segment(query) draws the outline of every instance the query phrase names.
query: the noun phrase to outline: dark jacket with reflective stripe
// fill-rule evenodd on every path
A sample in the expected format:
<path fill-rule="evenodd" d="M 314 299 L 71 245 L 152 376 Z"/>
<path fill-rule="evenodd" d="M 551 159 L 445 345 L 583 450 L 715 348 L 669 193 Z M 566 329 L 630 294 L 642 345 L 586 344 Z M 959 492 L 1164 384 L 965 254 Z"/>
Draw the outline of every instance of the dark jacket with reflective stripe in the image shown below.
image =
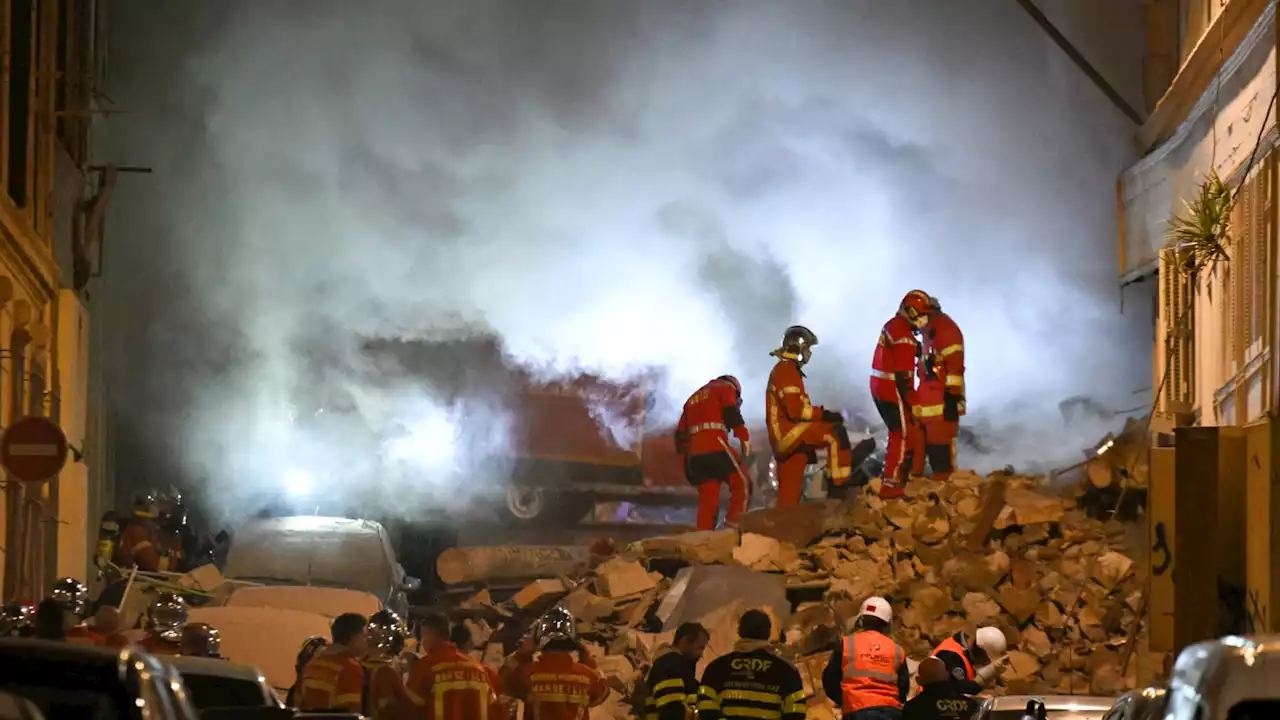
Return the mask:
<path fill-rule="evenodd" d="M 683 720 L 691 716 L 697 702 L 698 683 L 696 675 L 696 661 L 669 646 L 660 652 L 646 678 L 646 720 Z"/>
<path fill-rule="evenodd" d="M 740 642 L 738 649 L 715 660 L 706 667 L 700 684 L 698 707 L 700 720 L 718 720 L 722 717 L 750 717 L 762 720 L 801 720 L 806 716 L 805 693 L 801 676 L 794 666 L 766 649 L 766 643 L 755 641 Z"/>

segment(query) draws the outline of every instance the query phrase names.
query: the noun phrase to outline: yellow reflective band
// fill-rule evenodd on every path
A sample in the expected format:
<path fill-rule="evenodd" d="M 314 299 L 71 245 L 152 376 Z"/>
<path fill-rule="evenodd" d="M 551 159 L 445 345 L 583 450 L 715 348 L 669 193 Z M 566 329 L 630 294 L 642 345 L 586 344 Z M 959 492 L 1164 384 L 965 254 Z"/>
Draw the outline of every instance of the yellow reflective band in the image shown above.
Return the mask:
<path fill-rule="evenodd" d="M 810 427 L 810 422 L 802 422 L 795 424 L 788 433 L 777 441 L 777 450 L 779 454 L 787 454 L 801 437 Z"/>
<path fill-rule="evenodd" d="M 653 705 L 656 707 L 662 707 L 669 704 L 677 702 L 684 702 L 686 698 L 682 695 L 670 694 L 656 700 Z"/>
<path fill-rule="evenodd" d="M 894 340 L 894 344 L 915 344 L 914 338 L 910 337 L 905 337 Z"/>
<path fill-rule="evenodd" d="M 529 696 L 529 703 L 551 703 L 568 704 L 586 706 L 590 706 L 590 698 L 586 695 L 554 693 L 531 693 Z M 533 716 L 537 717 L 537 713 Z"/>
<path fill-rule="evenodd" d="M 359 704 L 362 698 L 360 693 L 356 693 L 352 694 L 347 694 L 339 695 L 333 699 L 335 703 L 340 706 L 348 703 Z"/>
<path fill-rule="evenodd" d="M 788 695 L 784 700 L 783 705 L 783 714 L 789 714 L 800 713 L 805 712 L 804 702 L 805 694 L 803 690 Z"/>
<path fill-rule="evenodd" d="M 774 693 L 761 692 L 757 691 L 732 689 L 723 691 L 720 697 L 722 702 L 729 700 L 739 700 L 764 703 L 777 703 L 781 700 L 780 696 Z"/>
<path fill-rule="evenodd" d="M 943 413 L 943 406 L 939 405 L 932 405 L 928 406 L 920 406 L 912 410 L 917 417 L 932 417 L 941 416 Z"/>
<path fill-rule="evenodd" d="M 150 548 L 154 545 L 149 541 L 144 541 L 134 545 L 133 550 L 134 553 Z"/>
<path fill-rule="evenodd" d="M 938 358 L 944 358 L 954 353 L 963 351 L 963 344 L 955 344 L 934 352 Z"/>
<path fill-rule="evenodd" d="M 777 709 L 765 709 L 753 707 L 736 706 L 722 707 L 721 714 L 725 717 L 737 717 L 754 718 L 760 720 L 779 720 L 782 716 L 782 712 Z"/>
<path fill-rule="evenodd" d="M 777 390 L 777 393 L 781 395 L 800 394 L 804 393 L 803 389 L 797 386 L 787 386 Z"/>
<path fill-rule="evenodd" d="M 871 370 L 871 377 L 875 378 L 884 379 L 892 381 L 896 379 L 893 373 L 886 372 L 877 370 Z"/>
<path fill-rule="evenodd" d="M 963 387 L 964 381 L 963 376 L 959 375 L 947 375 L 945 379 L 945 384 L 948 386 L 956 386 Z"/>
<path fill-rule="evenodd" d="M 705 431 L 716 431 L 725 432 L 727 431 L 726 426 L 720 423 L 702 423 L 689 428 L 689 433 L 694 434 Z"/>
<path fill-rule="evenodd" d="M 684 688 L 684 680 L 679 678 L 674 679 L 669 679 L 655 684 L 651 692 L 656 695 L 661 691 L 668 688 Z"/>
<path fill-rule="evenodd" d="M 804 421 L 809 421 L 813 419 L 814 411 L 812 406 L 807 398 L 804 398 L 799 420 Z"/>

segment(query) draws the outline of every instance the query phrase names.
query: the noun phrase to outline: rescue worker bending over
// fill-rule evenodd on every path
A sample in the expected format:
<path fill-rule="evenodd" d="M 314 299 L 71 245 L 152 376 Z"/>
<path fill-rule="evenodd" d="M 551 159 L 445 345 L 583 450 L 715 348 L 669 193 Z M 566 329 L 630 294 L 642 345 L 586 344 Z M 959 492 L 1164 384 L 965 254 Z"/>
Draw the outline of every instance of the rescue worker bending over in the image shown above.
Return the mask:
<path fill-rule="evenodd" d="M 397 614 L 389 610 L 381 610 L 371 616 L 366 627 L 367 649 L 363 662 L 365 668 L 364 715 L 373 720 L 391 720 L 401 714 L 407 706 L 408 699 L 397 660 L 404 647 L 407 635 L 407 628 Z"/>
<path fill-rule="evenodd" d="M 349 713 L 361 713 L 366 673 L 360 659 L 366 652 L 367 639 L 365 633 L 367 622 L 364 616 L 354 613 L 346 613 L 336 617 L 331 627 L 332 644 L 317 653 L 303 668 L 296 699 L 300 710 L 305 712 L 328 710 Z"/>
<path fill-rule="evenodd" d="M 956 324 L 942 309 L 937 298 L 930 298 L 927 324 L 922 328 L 921 357 L 918 369 L 918 378 L 920 382 L 920 406 L 916 414 L 923 431 L 923 456 L 916 457 L 912 467 L 915 474 L 923 474 L 924 461 L 926 457 L 935 480 L 946 480 L 955 469 L 955 443 L 959 430 L 959 418 L 965 414 L 964 355 L 964 342 L 962 333 Z"/>
<path fill-rule="evenodd" d="M 982 687 L 978 681 L 987 682 L 998 672 L 998 664 L 1007 651 L 1007 639 L 1000 629 L 988 626 L 978 628 L 972 644 L 963 632 L 957 633 L 943 641 L 932 651 L 931 656 L 942 660 L 958 690 L 969 695 L 981 693 Z"/>
<path fill-rule="evenodd" d="M 740 639 L 733 651 L 714 660 L 706 667 L 699 687 L 698 720 L 718 720 L 722 717 L 781 718 L 785 720 L 801 720 L 806 717 L 805 692 L 801 676 L 794 666 L 772 652 L 769 645 L 772 629 L 769 616 L 760 610 L 749 610 L 741 616 L 738 628 Z"/>
<path fill-rule="evenodd" d="M 677 628 L 672 645 L 664 645 L 658 648 L 653 664 L 644 680 L 645 698 L 645 720 L 685 720 L 694 717 L 698 699 L 697 663 L 701 659 L 709 639 L 709 633 L 700 623 L 686 621 Z"/>
<path fill-rule="evenodd" d="M 726 515 L 726 523 L 734 523 L 738 515 L 745 510 L 747 499 L 747 479 L 742 473 L 742 464 L 750 454 L 750 436 L 740 409 L 742 402 L 741 385 L 735 377 L 726 375 L 712 380 L 697 391 L 686 402 L 675 433 L 676 450 L 683 458 L 686 478 L 699 492 L 697 527 L 700 531 L 714 529 L 717 518 L 721 484 L 727 481 L 730 489 L 730 503 Z M 740 456 L 735 454 L 727 442 L 730 430 L 738 438 L 741 450 Z"/>
<path fill-rule="evenodd" d="M 902 710 L 902 720 L 970 720 L 978 711 L 979 703 L 964 693 L 953 683 L 944 663 L 936 657 L 929 657 L 922 661 L 917 670 L 922 689 L 915 697 L 907 701 Z"/>
<path fill-rule="evenodd" d="M 888 636 L 892 619 L 892 610 L 888 601 L 881 597 L 870 597 L 863 602 L 855 619 L 853 633 L 845 637 L 840 646 L 833 651 L 823 674 L 823 688 L 828 697 L 840 706 L 844 718 L 851 720 L 897 720 L 910 691 L 910 671 L 906 663 L 906 651 Z"/>
<path fill-rule="evenodd" d="M 179 644 L 181 655 L 186 656 L 222 659 L 220 653 L 220 632 L 214 627 L 206 623 L 190 623 L 183 628 Z"/>
<path fill-rule="evenodd" d="M 803 326 L 791 326 L 784 334 L 781 347 L 771 353 L 778 361 L 770 375 L 766 393 L 766 411 L 771 447 L 775 456 L 778 485 L 778 506 L 783 507 L 799 504 L 803 492 L 804 470 L 809 463 L 816 461 L 816 450 L 826 447 L 828 455 L 828 471 L 834 485 L 843 486 L 850 477 L 853 461 L 849 439 L 840 414 L 812 404 L 805 388 L 802 367 L 809 361 L 813 347 L 819 344 L 815 334 Z"/>
<path fill-rule="evenodd" d="M 527 645 L 515 653 L 504 666 L 503 684 L 510 696 L 522 700 L 526 705 L 526 716 L 540 720 L 586 720 L 589 716 L 589 709 L 602 703 L 608 696 L 609 688 L 590 655 L 577 640 L 575 621 L 566 609 L 556 607 L 541 619 L 535 629 L 533 643 L 541 652 L 533 659 L 533 647 Z"/>
<path fill-rule="evenodd" d="M 896 314 L 885 324 L 880 332 L 872 364 L 870 387 L 873 401 L 886 427 L 888 434 L 883 483 L 879 496 L 889 499 L 902 497 L 906 476 L 912 465 L 908 452 L 910 443 L 907 434 L 915 432 L 913 411 L 910 400 L 914 390 L 913 379 L 919 346 L 914 334 L 926 323 L 931 297 L 921 290 L 911 290 L 903 299 Z"/>
<path fill-rule="evenodd" d="M 154 493 L 146 493 L 136 498 L 132 518 L 123 524 L 118 547 L 114 554 L 113 563 L 122 568 L 136 567 L 140 570 L 151 572 L 176 570 L 178 558 L 170 554 L 157 522 L 160 512 L 160 500 Z"/>
<path fill-rule="evenodd" d="M 298 707 L 303 670 L 312 659 L 329 645 L 329 641 L 325 638 L 320 636 L 312 636 L 304 642 L 297 656 L 295 663 L 296 680 L 290 688 L 285 699 L 286 706 L 293 708 Z"/>
<path fill-rule="evenodd" d="M 451 631 L 450 639 L 459 650 L 473 659 L 477 660 L 488 676 L 489 681 L 497 696 L 496 700 L 489 710 L 490 718 L 504 719 L 509 717 L 511 708 L 510 699 L 504 695 L 500 675 L 498 671 L 483 662 L 482 658 L 476 657 L 474 639 L 470 629 L 463 623 L 456 623 Z"/>
<path fill-rule="evenodd" d="M 147 635 L 140 644 L 146 652 L 159 655 L 179 655 L 181 638 L 188 619 L 187 605 L 177 594 L 163 593 L 148 607 L 145 616 L 145 624 Z"/>
<path fill-rule="evenodd" d="M 89 592 L 85 584 L 73 578 L 65 577 L 55 582 L 49 598 L 59 605 L 63 612 L 63 625 L 66 639 L 72 643 L 99 646 L 106 644 L 104 637 L 87 626 L 84 621 L 88 614 L 89 602 Z"/>
<path fill-rule="evenodd" d="M 490 683 L 488 675 L 479 663 L 462 652 L 450 641 L 450 621 L 444 616 L 437 613 L 424 617 L 421 623 L 420 659 L 412 667 L 406 685 L 406 693 L 412 705 L 411 714 L 431 720 L 441 720 L 457 718 L 484 718 L 497 699 L 497 689 Z"/>

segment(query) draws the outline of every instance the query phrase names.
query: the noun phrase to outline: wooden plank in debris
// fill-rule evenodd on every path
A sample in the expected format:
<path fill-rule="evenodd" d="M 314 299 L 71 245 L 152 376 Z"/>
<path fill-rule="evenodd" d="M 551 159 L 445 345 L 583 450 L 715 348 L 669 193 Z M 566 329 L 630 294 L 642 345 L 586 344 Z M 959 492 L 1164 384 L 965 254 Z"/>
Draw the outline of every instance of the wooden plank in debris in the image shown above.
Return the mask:
<path fill-rule="evenodd" d="M 509 546 L 505 547 L 460 547 L 450 548 L 441 553 L 437 562 L 437 572 L 441 580 L 449 585 L 486 580 L 550 577 L 565 574 L 574 574 L 581 567 L 585 567 L 589 557 L 589 548 L 576 546 Z"/>
<path fill-rule="evenodd" d="M 980 507 L 975 526 L 967 541 L 968 547 L 975 552 L 983 548 L 992 530 L 994 524 L 1003 509 L 1008 485 L 1006 480 L 1002 477 L 994 477 L 985 483 L 982 490 Z"/>

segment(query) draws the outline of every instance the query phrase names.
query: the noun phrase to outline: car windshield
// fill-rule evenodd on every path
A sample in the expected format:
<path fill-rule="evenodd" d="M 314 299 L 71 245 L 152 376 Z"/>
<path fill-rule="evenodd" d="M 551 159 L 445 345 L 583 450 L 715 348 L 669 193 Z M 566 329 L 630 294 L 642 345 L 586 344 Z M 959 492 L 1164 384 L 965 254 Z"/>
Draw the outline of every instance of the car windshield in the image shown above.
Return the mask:
<path fill-rule="evenodd" d="M 266 705 L 261 685 L 248 680 L 187 673 L 182 675 L 192 702 L 199 711 L 215 707 L 260 707 Z"/>
<path fill-rule="evenodd" d="M 114 720 L 126 718 L 132 709 L 133 699 L 125 696 L 125 687 L 119 679 L 115 665 L 88 664 L 72 659 L 53 659 L 12 655 L 0 658 L 0 691 L 26 698 L 39 707 L 48 720 Z"/>

